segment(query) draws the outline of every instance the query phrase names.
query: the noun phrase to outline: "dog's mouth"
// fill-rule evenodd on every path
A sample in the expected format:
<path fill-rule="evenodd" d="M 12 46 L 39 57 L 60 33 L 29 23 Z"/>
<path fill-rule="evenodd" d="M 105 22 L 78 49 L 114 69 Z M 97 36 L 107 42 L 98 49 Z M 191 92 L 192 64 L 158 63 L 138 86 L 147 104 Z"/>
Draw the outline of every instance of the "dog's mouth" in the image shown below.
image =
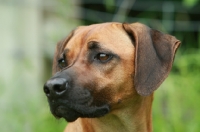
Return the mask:
<path fill-rule="evenodd" d="M 64 118 L 66 121 L 71 122 L 75 121 L 80 115 L 79 113 L 69 108 L 62 106 L 58 106 L 53 112 L 52 110 L 52 114 L 57 118 Z"/>
<path fill-rule="evenodd" d="M 89 106 L 80 104 L 70 103 L 67 101 L 64 102 L 66 103 L 56 103 L 56 105 L 50 103 L 50 108 L 53 115 L 57 118 L 63 118 L 68 122 L 72 122 L 76 120 L 76 119 L 80 117 L 85 118 L 92 118 L 104 116 L 106 114 L 110 111 L 109 105 L 107 104 L 99 106 Z"/>

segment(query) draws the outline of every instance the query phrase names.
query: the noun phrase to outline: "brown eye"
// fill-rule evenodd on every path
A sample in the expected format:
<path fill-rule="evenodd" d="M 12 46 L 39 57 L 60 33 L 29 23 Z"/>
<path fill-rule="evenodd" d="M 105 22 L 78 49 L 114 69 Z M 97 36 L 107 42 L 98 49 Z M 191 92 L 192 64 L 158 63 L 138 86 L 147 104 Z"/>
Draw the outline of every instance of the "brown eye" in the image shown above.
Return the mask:
<path fill-rule="evenodd" d="M 98 53 L 100 54 L 96 54 L 98 55 L 94 58 L 97 60 L 101 62 L 105 62 L 109 61 L 112 57 L 113 56 L 108 54 L 102 53 Z"/>
<path fill-rule="evenodd" d="M 58 64 L 61 69 L 66 67 L 67 65 L 65 59 L 61 58 L 63 59 L 59 59 L 58 62 Z"/>

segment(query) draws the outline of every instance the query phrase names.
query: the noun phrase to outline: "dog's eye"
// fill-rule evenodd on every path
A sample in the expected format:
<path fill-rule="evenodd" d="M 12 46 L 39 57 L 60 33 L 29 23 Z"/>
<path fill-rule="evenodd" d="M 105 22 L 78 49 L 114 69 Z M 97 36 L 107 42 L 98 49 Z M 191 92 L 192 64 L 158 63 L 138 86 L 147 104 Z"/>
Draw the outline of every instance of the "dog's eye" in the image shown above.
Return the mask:
<path fill-rule="evenodd" d="M 58 64 L 61 69 L 66 67 L 67 66 L 66 62 L 64 58 L 62 58 L 58 60 Z"/>
<path fill-rule="evenodd" d="M 97 60 L 104 63 L 105 62 L 109 61 L 112 57 L 113 56 L 105 53 L 100 53 L 96 55 L 95 60 Z"/>

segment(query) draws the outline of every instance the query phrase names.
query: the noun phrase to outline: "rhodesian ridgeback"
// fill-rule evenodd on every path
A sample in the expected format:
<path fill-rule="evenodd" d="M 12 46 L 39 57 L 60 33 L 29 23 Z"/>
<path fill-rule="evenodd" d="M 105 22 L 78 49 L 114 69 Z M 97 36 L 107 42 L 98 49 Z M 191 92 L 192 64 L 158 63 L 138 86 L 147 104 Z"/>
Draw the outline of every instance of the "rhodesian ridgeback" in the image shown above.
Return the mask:
<path fill-rule="evenodd" d="M 67 132 L 152 132 L 152 119 L 151 110 L 153 98 L 153 92 L 158 88 L 168 75 L 171 69 L 176 51 L 181 42 L 171 35 L 165 34 L 139 23 L 128 24 L 126 23 L 113 23 L 96 24 L 88 26 L 82 26 L 72 31 L 68 37 L 58 43 L 55 53 L 53 64 L 53 77 L 48 80 L 44 86 L 44 91 L 48 99 L 48 100 L 52 114 L 57 118 L 63 118 L 68 122 L 69 122 L 65 130 Z"/>

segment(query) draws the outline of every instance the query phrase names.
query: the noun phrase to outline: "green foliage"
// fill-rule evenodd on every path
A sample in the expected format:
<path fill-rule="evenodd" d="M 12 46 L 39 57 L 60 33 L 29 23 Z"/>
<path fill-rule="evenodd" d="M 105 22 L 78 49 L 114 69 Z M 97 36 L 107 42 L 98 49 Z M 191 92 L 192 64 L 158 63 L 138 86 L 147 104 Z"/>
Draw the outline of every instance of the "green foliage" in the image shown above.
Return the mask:
<path fill-rule="evenodd" d="M 200 53 L 196 51 L 196 53 L 187 54 L 183 55 L 178 55 L 174 64 L 174 68 L 172 73 L 170 75 L 157 91 L 155 92 L 155 96 L 153 108 L 153 117 L 154 131 L 157 132 L 197 132 L 200 130 L 200 126 L 197 124 L 200 122 L 199 109 L 200 104 L 199 100 L 200 92 L 199 94 L 200 89 L 200 85 L 199 81 L 200 77 Z"/>
<path fill-rule="evenodd" d="M 7 87 L 7 91 L 3 90 L 5 89 L 0 89 L 0 92 L 3 93 L 0 97 L 0 107 L 1 105 L 0 112 L 1 113 L 0 122 L 1 125 L 0 130 L 2 132 L 62 132 L 67 124 L 66 121 L 62 120 L 57 120 L 51 115 L 47 101 L 44 94 L 43 95 L 41 90 L 33 91 L 28 87 L 24 87 L 23 81 L 18 82 L 16 82 L 20 80 L 18 78 L 17 81 L 12 81 L 13 85 L 10 86 L 12 87 Z M 2 84 L 4 83 L 0 83 L 0 88 L 2 88 Z M 37 89 L 41 88 L 42 90 L 42 84 L 40 88 L 38 85 Z M 23 90 L 23 87 L 27 88 Z"/>
<path fill-rule="evenodd" d="M 113 11 L 115 8 L 114 9 L 115 4 L 114 0 L 104 0 L 105 5 L 107 10 L 109 11 Z"/>
<path fill-rule="evenodd" d="M 195 5 L 198 1 L 199 0 L 183 0 L 183 4 L 187 7 L 191 7 Z"/>

